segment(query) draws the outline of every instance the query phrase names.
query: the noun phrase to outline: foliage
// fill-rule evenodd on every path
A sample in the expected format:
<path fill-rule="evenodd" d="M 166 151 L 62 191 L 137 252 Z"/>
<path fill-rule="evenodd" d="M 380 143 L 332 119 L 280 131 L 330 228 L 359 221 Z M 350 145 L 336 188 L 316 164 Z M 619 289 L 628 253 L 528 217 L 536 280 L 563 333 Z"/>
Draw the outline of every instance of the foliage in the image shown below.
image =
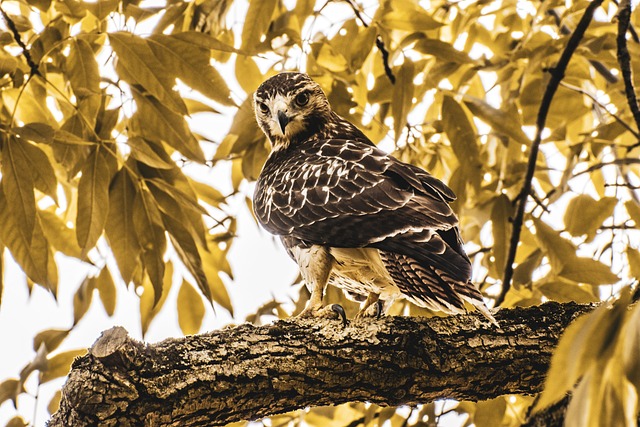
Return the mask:
<path fill-rule="evenodd" d="M 474 279 L 490 299 L 500 294 L 512 231 L 511 223 L 523 184 L 536 119 L 549 76 L 586 6 L 586 2 L 537 2 L 506 0 L 491 2 L 427 2 L 388 0 L 378 3 L 343 1 L 171 0 L 158 7 L 137 1 L 99 0 L 93 3 L 42 0 L 1 4 L 5 25 L 0 53 L 1 129 L 0 242 L 32 282 L 55 294 L 69 283 L 58 283 L 59 253 L 97 267 L 76 292 L 70 329 L 43 331 L 34 338 L 35 357 L 18 377 L 0 382 L 0 403 L 23 393 L 25 379 L 37 370 L 41 382 L 64 375 L 77 350 L 55 351 L 91 306 L 95 292 L 110 316 L 124 282 L 139 290 L 142 328 L 145 332 L 165 300 L 170 286 L 179 284 L 178 317 L 183 333 L 199 332 L 204 312 L 203 300 L 233 312 L 221 275 L 232 276 L 226 257 L 235 233 L 235 219 L 226 209 L 233 198 L 249 199 L 240 186 L 256 178 L 269 152 L 268 143 L 255 124 L 250 94 L 266 77 L 282 70 L 305 68 L 325 89 L 333 108 L 403 160 L 421 166 L 448 183 L 458 196 L 455 207 L 475 268 Z M 547 300 L 594 302 L 632 283 L 640 272 L 637 225 L 640 221 L 638 124 L 633 120 L 616 56 L 616 3 L 605 1 L 578 45 L 550 107 L 516 256 L 513 280 L 502 306 L 533 305 Z M 611 310 L 601 309 L 570 327 L 554 361 L 549 385 L 539 405 L 557 400 L 581 377 L 570 415 L 604 395 L 611 409 L 632 418 L 637 408 L 619 405 L 638 390 L 637 365 L 637 308 L 626 314 L 627 296 Z M 271 425 L 290 425 L 304 420 L 309 425 L 412 425 L 433 425 L 445 414 L 462 413 L 465 425 L 520 425 L 528 411 L 529 399 L 514 395 L 478 405 L 466 403 L 395 409 L 356 404 L 272 417 Z M 213 142 L 191 130 L 194 119 L 211 114 L 229 117 L 230 131 L 217 133 Z M 215 169 L 230 163 L 231 194 L 198 181 L 199 164 Z M 307 296 L 303 287 L 293 309 L 275 300 L 262 306 L 251 319 L 300 311 Z M 639 87 L 638 13 L 632 15 L 629 48 L 635 86 Z M 572 353 L 585 359 L 573 368 L 571 381 L 557 382 L 554 370 L 566 369 Z M 398 302 L 390 312 L 424 315 L 427 311 Z M 596 320 L 612 332 L 604 344 L 591 332 Z M 353 309 L 338 292 L 329 291 L 329 299 Z M 242 24 L 231 26 L 232 16 L 244 16 Z M 174 268 L 182 277 L 174 285 Z"/>

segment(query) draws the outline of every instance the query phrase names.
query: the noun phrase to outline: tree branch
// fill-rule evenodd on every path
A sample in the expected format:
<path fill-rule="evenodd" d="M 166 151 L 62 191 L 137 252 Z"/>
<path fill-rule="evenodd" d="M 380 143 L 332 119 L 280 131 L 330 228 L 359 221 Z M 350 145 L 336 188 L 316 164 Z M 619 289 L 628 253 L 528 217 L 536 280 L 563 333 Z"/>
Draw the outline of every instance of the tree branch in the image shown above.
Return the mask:
<path fill-rule="evenodd" d="M 599 7 L 603 0 L 593 0 L 587 7 L 575 30 L 569 39 L 565 48 L 557 64 L 551 71 L 551 76 L 542 99 L 536 122 L 536 135 L 531 147 L 527 170 L 525 175 L 523 187 L 518 197 L 518 204 L 513 224 L 512 231 L 501 292 L 496 299 L 496 306 L 500 305 L 504 300 L 510 288 L 514 269 L 513 265 L 515 261 L 520 235 L 524 220 L 525 207 L 532 188 L 532 181 L 535 171 L 538 152 L 551 103 L 559 85 L 563 78 L 570 59 L 583 37 L 592 19 L 595 10 Z"/>
<path fill-rule="evenodd" d="M 637 129 L 640 131 L 640 107 L 635 92 L 633 81 L 629 51 L 628 52 L 626 36 L 630 25 L 631 5 L 630 0 L 621 0 L 619 5 L 618 18 L 617 51 L 618 61 L 623 78 L 627 100 L 629 106 L 635 121 Z M 640 140 L 636 143 L 626 149 L 630 151 L 640 145 Z"/>
<path fill-rule="evenodd" d="M 19 45 L 23 52 L 22 53 L 27 63 L 30 68 L 30 75 L 40 75 L 38 65 L 32 58 L 29 50 L 25 44 L 22 40 L 19 32 L 14 22 L 6 12 L 0 6 L 0 13 L 5 21 L 8 27 L 11 31 L 15 41 Z"/>
<path fill-rule="evenodd" d="M 475 314 L 438 318 L 393 317 L 358 320 L 343 328 L 339 321 L 290 319 L 259 327 L 246 324 L 201 335 L 146 344 L 131 339 L 123 328 L 113 328 L 103 333 L 86 355 L 76 360 L 63 390 L 60 407 L 48 426 L 99 426 L 134 425 L 172 426 L 220 425 L 246 419 L 256 419 L 309 406 L 331 405 L 354 401 L 366 401 L 389 406 L 424 403 L 437 399 L 482 400 L 513 393 L 530 394 L 540 391 L 552 352 L 563 330 L 577 316 L 593 309 L 591 305 L 548 303 L 540 306 L 500 310 L 496 315 L 501 327 L 496 329 Z"/>

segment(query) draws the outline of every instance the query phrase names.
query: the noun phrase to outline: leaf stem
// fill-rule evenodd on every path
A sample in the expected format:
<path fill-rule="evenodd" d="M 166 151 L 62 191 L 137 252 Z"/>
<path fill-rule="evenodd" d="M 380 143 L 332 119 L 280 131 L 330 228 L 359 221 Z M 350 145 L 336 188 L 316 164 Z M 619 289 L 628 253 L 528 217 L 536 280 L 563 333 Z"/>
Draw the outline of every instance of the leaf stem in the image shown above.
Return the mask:
<path fill-rule="evenodd" d="M 521 232 L 524 221 L 525 208 L 532 188 L 532 182 L 536 167 L 536 163 L 540 144 L 542 139 L 542 135 L 553 98 L 563 78 L 569 62 L 585 33 L 592 19 L 595 9 L 600 6 L 603 0 L 593 0 L 587 7 L 575 30 L 570 37 L 564 50 L 556 66 L 550 70 L 551 77 L 548 83 L 541 102 L 536 121 L 536 134 L 531 146 L 527 169 L 522 190 L 517 198 L 518 204 L 513 224 L 509 250 L 506 263 L 501 292 L 496 299 L 495 305 L 498 306 L 503 303 L 507 293 L 510 288 L 514 270 L 513 264 L 515 260 Z"/>

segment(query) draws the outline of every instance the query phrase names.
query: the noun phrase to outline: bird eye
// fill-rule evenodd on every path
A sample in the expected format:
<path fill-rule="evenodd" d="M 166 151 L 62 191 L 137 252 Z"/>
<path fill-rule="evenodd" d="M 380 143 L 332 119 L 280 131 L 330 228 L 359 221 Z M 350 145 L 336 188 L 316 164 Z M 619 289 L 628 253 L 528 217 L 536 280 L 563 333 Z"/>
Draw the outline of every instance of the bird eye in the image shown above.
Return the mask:
<path fill-rule="evenodd" d="M 302 106 L 306 105 L 309 101 L 309 96 L 307 92 L 301 92 L 295 97 L 295 101 L 298 106 Z"/>
<path fill-rule="evenodd" d="M 262 113 L 265 114 L 269 113 L 269 108 L 265 103 L 259 102 L 258 105 L 259 108 Z"/>

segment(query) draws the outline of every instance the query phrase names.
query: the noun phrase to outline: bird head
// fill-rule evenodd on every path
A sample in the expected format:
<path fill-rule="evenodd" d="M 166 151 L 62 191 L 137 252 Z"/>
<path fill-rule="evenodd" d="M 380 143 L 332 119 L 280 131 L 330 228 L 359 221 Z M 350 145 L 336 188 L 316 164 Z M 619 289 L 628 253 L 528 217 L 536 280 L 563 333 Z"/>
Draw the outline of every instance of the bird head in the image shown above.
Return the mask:
<path fill-rule="evenodd" d="M 275 75 L 264 82 L 259 86 L 254 95 L 254 105 L 257 123 L 270 140 L 274 150 L 285 148 L 293 142 L 305 140 L 315 133 L 329 119 L 331 112 L 330 106 L 325 94 L 317 83 L 304 73 L 286 72 Z"/>

